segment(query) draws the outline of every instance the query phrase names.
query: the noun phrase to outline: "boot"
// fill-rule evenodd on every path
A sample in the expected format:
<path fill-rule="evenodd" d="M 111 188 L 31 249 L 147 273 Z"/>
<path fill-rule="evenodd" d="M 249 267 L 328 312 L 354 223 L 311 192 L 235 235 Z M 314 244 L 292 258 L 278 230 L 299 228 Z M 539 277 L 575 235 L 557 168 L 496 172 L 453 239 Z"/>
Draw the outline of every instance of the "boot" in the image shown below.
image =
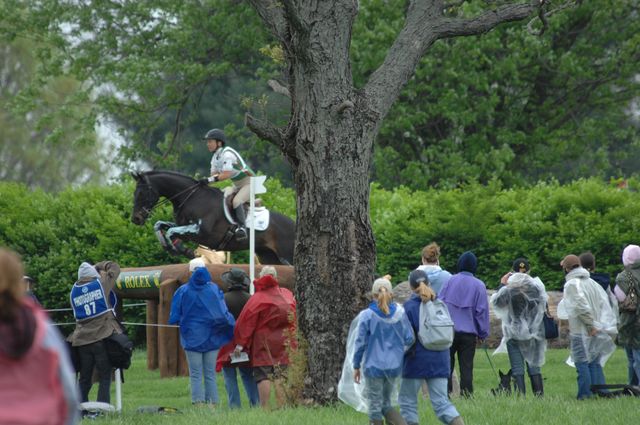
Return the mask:
<path fill-rule="evenodd" d="M 235 232 L 236 237 L 239 241 L 247 238 L 246 224 L 246 218 L 245 214 L 244 207 L 245 206 L 241 205 L 234 209 L 234 211 L 238 227 Z"/>
<path fill-rule="evenodd" d="M 458 416 L 452 420 L 449 424 L 450 425 L 464 425 L 464 422 L 461 416 Z"/>
<path fill-rule="evenodd" d="M 393 408 L 391 408 L 384 414 L 386 421 L 387 425 L 407 425 L 405 420 L 397 410 Z"/>
<path fill-rule="evenodd" d="M 384 425 L 384 421 L 382 419 L 378 420 L 369 419 L 369 425 Z"/>
<path fill-rule="evenodd" d="M 530 375 L 530 379 L 531 383 L 532 391 L 535 396 L 542 397 L 544 393 L 543 386 L 543 379 L 541 374 L 537 374 L 535 375 Z"/>
<path fill-rule="evenodd" d="M 525 381 L 523 375 L 515 375 L 513 377 L 515 385 L 514 386 L 518 394 L 524 396 L 526 391 Z"/>

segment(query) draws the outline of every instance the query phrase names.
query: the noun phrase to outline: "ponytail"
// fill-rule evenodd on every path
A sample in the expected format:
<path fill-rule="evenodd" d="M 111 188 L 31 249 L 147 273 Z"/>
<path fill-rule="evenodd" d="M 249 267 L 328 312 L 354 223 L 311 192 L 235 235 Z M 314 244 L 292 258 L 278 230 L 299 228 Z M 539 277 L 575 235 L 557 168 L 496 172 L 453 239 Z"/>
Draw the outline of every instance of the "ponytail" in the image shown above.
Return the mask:
<path fill-rule="evenodd" d="M 389 305 L 391 304 L 392 300 L 392 294 L 385 287 L 381 287 L 376 295 L 378 308 L 386 315 L 388 315 L 390 311 Z"/>
<path fill-rule="evenodd" d="M 414 290 L 420 297 L 423 303 L 435 300 L 436 296 L 436 295 L 432 288 L 426 285 L 422 282 L 420 282 L 419 286 Z"/>

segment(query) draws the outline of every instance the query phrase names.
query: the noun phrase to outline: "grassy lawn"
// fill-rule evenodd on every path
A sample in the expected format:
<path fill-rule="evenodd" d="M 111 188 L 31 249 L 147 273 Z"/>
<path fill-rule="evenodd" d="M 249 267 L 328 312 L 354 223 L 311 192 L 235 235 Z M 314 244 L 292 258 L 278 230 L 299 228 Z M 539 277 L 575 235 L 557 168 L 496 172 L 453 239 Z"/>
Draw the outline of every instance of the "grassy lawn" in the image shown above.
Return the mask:
<path fill-rule="evenodd" d="M 282 424 L 311 425 L 320 424 L 367 424 L 367 417 L 340 403 L 332 407 L 298 407 L 266 412 L 260 409 L 250 409 L 228 410 L 222 376 L 218 373 L 218 385 L 221 403 L 214 411 L 204 407 L 192 407 L 190 401 L 189 379 L 185 377 L 170 379 L 159 379 L 159 371 L 148 371 L 146 367 L 146 354 L 140 351 L 135 353 L 133 365 L 125 374 L 125 382 L 122 386 L 123 406 L 122 412 L 93 420 L 85 419 L 82 424 L 164 424 L 187 425 L 210 424 L 257 425 Z M 542 368 L 545 381 L 545 397 L 539 400 L 531 396 L 529 383 L 527 378 L 527 397 L 523 399 L 514 397 L 493 397 L 489 390 L 497 386 L 497 378 L 494 374 L 483 350 L 476 351 L 474 384 L 475 392 L 473 399 L 454 399 L 454 403 L 462 415 L 467 425 L 531 424 L 560 425 L 604 424 L 609 423 L 638 423 L 637 413 L 640 402 L 638 398 L 599 399 L 580 401 L 574 400 L 577 390 L 575 370 L 564 363 L 568 355 L 568 349 L 560 349 L 547 351 L 547 364 Z M 623 350 L 618 350 L 605 366 L 605 373 L 608 383 L 625 383 L 627 378 L 626 358 Z M 181 410 L 180 414 L 163 415 L 136 412 L 138 407 L 150 405 L 174 407 Z M 435 418 L 428 400 L 422 400 L 420 407 L 420 424 L 434 424 L 441 423 Z M 495 367 L 505 371 L 509 369 L 508 359 L 506 353 L 491 357 Z M 95 401 L 97 384 L 94 385 L 90 399 Z M 112 402 L 115 402 L 114 387 L 112 384 Z M 245 398 L 242 406 L 247 406 Z"/>

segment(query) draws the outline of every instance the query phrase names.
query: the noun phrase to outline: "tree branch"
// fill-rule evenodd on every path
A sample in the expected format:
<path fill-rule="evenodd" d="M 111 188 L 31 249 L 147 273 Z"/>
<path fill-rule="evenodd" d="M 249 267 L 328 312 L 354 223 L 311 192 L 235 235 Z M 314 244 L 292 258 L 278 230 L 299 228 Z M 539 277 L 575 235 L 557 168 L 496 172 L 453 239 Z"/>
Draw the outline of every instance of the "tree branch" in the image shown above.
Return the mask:
<path fill-rule="evenodd" d="M 245 125 L 255 134 L 261 139 L 265 140 L 273 144 L 282 150 L 284 146 L 285 141 L 282 130 L 267 121 L 257 119 L 248 113 L 245 116 Z"/>
<path fill-rule="evenodd" d="M 282 85 L 279 81 L 271 79 L 267 81 L 267 83 L 270 88 L 276 93 L 283 95 L 289 98 L 291 98 L 291 94 L 288 88 Z"/>
<path fill-rule="evenodd" d="M 249 2 L 254 8 L 265 23 L 267 27 L 276 38 L 282 42 L 285 42 L 287 37 L 287 27 L 285 15 L 285 11 L 282 4 L 279 0 L 249 0 Z"/>
<path fill-rule="evenodd" d="M 458 18 L 444 18 L 442 11 L 442 0 L 411 0 L 406 14 L 405 25 L 389 50 L 383 63 L 371 76 L 364 89 L 365 97 L 372 110 L 376 111 L 379 115 L 380 119 L 384 118 L 399 95 L 402 88 L 414 73 L 419 62 L 431 45 L 438 39 L 479 34 L 490 30 L 502 22 L 515 21 L 523 19 L 529 16 L 538 8 L 540 0 L 529 0 L 524 3 L 514 3 L 503 5 L 473 18 L 462 19 Z"/>
<path fill-rule="evenodd" d="M 518 3 L 506 4 L 473 18 L 463 19 L 443 19 L 438 25 L 439 38 L 449 38 L 459 36 L 464 36 L 475 35 L 487 32 L 501 23 L 521 20 L 529 16 L 537 9 L 542 0 L 529 0 L 528 2 L 522 3 Z"/>

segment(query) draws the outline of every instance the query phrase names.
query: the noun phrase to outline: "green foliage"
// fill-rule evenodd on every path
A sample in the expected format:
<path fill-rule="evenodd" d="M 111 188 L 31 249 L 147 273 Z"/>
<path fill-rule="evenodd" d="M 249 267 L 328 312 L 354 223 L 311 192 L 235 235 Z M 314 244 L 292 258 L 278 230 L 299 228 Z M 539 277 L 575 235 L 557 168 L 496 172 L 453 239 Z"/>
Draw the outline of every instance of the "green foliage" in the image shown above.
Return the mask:
<path fill-rule="evenodd" d="M 78 97 L 80 86 L 77 80 L 62 76 L 54 76 L 42 85 L 36 98 L 34 93 L 33 80 L 38 73 L 39 61 L 37 54 L 43 44 L 27 39 L 4 41 L 0 38 L 3 60 L 0 64 L 2 79 L 0 86 L 0 126 L 3 130 L 0 134 L 0 175 L 5 180 L 17 181 L 52 191 L 60 190 L 70 184 L 80 184 L 103 179 L 103 164 L 100 160 L 100 147 L 93 130 L 84 135 L 80 127 L 84 120 L 94 121 L 90 112 Z"/>
<path fill-rule="evenodd" d="M 399 183 L 414 189 L 449 188 L 472 182 L 486 183 L 495 178 L 507 186 L 530 184 L 551 178 L 564 182 L 591 176 L 603 178 L 637 173 L 640 155 L 640 125 L 630 112 L 633 102 L 640 92 L 640 81 L 635 77 L 640 49 L 640 22 L 637 18 L 637 1 L 606 1 L 597 3 L 585 2 L 553 15 L 549 20 L 549 27 L 541 37 L 530 34 L 522 23 L 503 24 L 485 35 L 437 41 L 423 59 L 383 124 L 375 145 L 373 180 L 390 189 Z M 352 50 L 354 80 L 359 86 L 381 64 L 385 53 L 402 27 L 406 1 L 361 1 L 361 11 L 354 27 Z M 485 7 L 464 2 L 465 9 Z"/>
<path fill-rule="evenodd" d="M 598 270 L 615 276 L 621 269 L 621 251 L 627 244 L 636 243 L 640 228 L 640 216 L 632 212 L 640 210 L 640 203 L 636 192 L 614 188 L 592 179 L 578 181 L 563 186 L 556 182 L 539 184 L 528 189 L 502 189 L 499 183 L 492 183 L 486 186 L 474 184 L 461 189 L 446 191 L 440 190 L 414 191 L 404 188 L 389 192 L 374 185 L 371 196 L 371 217 L 377 248 L 377 270 L 379 274 L 390 273 L 396 282 L 405 280 L 411 270 L 420 264 L 421 249 L 433 240 L 442 247 L 441 265 L 455 273 L 457 259 L 464 251 L 473 250 L 479 260 L 478 275 L 490 288 L 497 286 L 499 279 L 510 267 L 514 259 L 521 256 L 529 257 L 533 274 L 540 276 L 549 289 L 560 289 L 564 282 L 558 262 L 569 253 L 579 254 L 590 249 L 596 257 Z"/>

